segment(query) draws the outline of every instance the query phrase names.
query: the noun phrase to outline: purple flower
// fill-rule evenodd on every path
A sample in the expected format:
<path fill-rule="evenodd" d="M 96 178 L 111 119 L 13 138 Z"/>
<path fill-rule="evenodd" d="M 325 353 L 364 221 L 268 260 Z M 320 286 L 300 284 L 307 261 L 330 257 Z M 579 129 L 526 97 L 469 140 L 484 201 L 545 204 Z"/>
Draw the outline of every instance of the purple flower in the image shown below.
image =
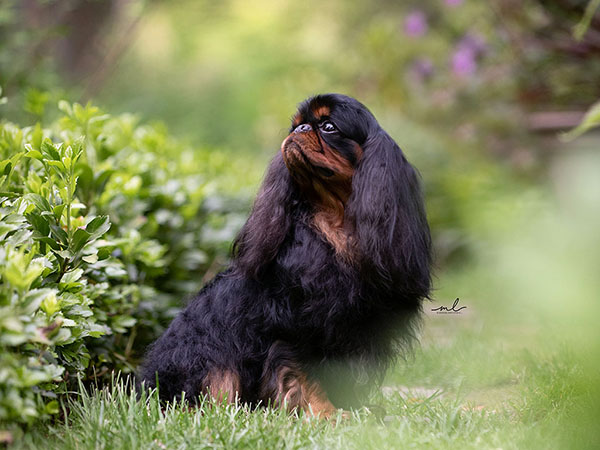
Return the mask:
<path fill-rule="evenodd" d="M 487 50 L 487 45 L 484 38 L 480 35 L 468 33 L 464 35 L 462 39 L 458 43 L 452 56 L 452 61 L 451 63 L 454 74 L 461 77 L 470 76 L 476 72 L 478 66 L 477 61 Z"/>
<path fill-rule="evenodd" d="M 471 50 L 477 58 L 487 51 L 487 45 L 485 40 L 482 36 L 477 34 L 467 33 L 461 40 L 458 44 L 458 48 L 462 48 Z"/>
<path fill-rule="evenodd" d="M 404 33 L 411 37 L 419 37 L 423 35 L 428 31 L 428 27 L 427 18 L 425 14 L 421 11 L 416 10 L 410 13 L 405 17 L 404 24 Z"/>
<path fill-rule="evenodd" d="M 412 65 L 411 70 L 414 74 L 415 77 L 419 80 L 424 80 L 428 78 L 433 75 L 434 67 L 433 63 L 430 59 L 426 57 L 422 57 L 414 61 Z"/>
<path fill-rule="evenodd" d="M 473 75 L 477 69 L 476 55 L 472 49 L 465 47 L 458 46 L 452 56 L 452 70 L 454 74 L 460 77 L 465 77 Z"/>
<path fill-rule="evenodd" d="M 462 4 L 463 0 L 445 0 L 445 4 L 448 6 L 453 7 L 460 6 L 458 5 Z"/>

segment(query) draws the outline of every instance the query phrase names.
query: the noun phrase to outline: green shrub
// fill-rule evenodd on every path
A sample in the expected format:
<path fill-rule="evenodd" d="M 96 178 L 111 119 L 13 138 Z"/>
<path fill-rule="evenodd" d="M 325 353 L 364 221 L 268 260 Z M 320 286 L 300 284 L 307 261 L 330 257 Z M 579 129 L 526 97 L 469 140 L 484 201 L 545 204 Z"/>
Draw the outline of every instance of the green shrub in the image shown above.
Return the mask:
<path fill-rule="evenodd" d="M 168 136 L 162 126 L 139 125 L 133 116 L 110 117 L 95 107 L 60 102 L 61 119 L 46 129 L 39 124 L 24 128 L 6 122 L 0 124 L 0 423 L 27 423 L 59 412 L 59 396 L 69 391 L 78 376 L 87 381 L 98 380 L 114 369 L 131 372 L 148 342 L 156 336 L 175 313 L 183 298 L 200 287 L 204 273 L 217 271 L 226 259 L 229 243 L 246 214 L 249 198 L 240 188 L 255 183 L 257 171 L 249 171 L 245 160 L 236 165 L 222 154 L 201 150 L 191 151 Z M 219 194 L 226 191 L 241 200 Z"/>

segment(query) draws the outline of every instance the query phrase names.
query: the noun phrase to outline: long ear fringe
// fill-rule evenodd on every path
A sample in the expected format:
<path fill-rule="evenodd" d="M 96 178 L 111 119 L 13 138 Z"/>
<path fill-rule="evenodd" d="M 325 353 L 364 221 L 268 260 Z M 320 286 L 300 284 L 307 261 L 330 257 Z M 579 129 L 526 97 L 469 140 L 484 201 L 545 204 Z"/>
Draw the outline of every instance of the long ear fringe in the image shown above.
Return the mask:
<path fill-rule="evenodd" d="M 347 222 L 353 234 L 362 275 L 372 282 L 392 290 L 405 298 L 418 299 L 428 296 L 430 290 L 431 240 L 425 212 L 418 173 L 407 161 L 399 147 L 385 131 L 379 129 L 370 136 L 363 146 L 363 157 L 358 164 L 352 183 L 353 191 L 347 205 L 346 214 Z"/>
<path fill-rule="evenodd" d="M 234 264 L 246 274 L 252 277 L 257 278 L 264 267 L 274 259 L 291 225 L 291 209 L 295 203 L 294 187 L 291 178 L 280 153 L 278 153 L 271 162 L 252 209 L 251 214 L 236 238 L 233 245 L 233 252 Z"/>

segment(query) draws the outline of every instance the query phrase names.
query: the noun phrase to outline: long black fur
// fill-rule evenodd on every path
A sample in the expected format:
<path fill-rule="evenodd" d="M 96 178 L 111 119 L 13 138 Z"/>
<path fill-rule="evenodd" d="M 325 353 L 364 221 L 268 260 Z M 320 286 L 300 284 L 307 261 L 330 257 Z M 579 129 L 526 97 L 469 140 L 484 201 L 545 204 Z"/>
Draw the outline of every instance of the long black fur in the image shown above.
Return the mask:
<path fill-rule="evenodd" d="M 380 380 L 399 346 L 408 347 L 414 338 L 423 299 L 430 293 L 431 245 L 418 174 L 407 161 L 397 144 L 379 125 L 367 108 L 354 99 L 338 94 L 327 94 L 308 99 L 298 107 L 301 113 L 316 104 L 329 106 L 341 133 L 361 146 L 363 155 L 356 165 L 352 183 L 352 191 L 345 208 L 344 226 L 355 245 L 356 257 L 352 263 L 339 257 L 328 242 L 312 225 L 312 206 L 291 176 L 280 153 L 272 160 L 250 215 L 235 241 L 230 267 L 205 286 L 172 323 L 166 332 L 150 348 L 140 374 L 147 386 L 154 387 L 158 379 L 160 398 L 170 400 L 180 397 L 185 390 L 187 399 L 197 398 L 202 391 L 202 383 L 210 369 L 231 369 L 240 375 L 241 383 L 240 400 L 251 403 L 275 401 L 264 390 L 265 376 L 278 364 L 294 364 L 322 382 L 336 407 L 355 404 L 357 387 Z M 342 385 L 350 386 L 350 390 L 338 388 Z M 347 380 L 342 382 L 340 371 Z"/>

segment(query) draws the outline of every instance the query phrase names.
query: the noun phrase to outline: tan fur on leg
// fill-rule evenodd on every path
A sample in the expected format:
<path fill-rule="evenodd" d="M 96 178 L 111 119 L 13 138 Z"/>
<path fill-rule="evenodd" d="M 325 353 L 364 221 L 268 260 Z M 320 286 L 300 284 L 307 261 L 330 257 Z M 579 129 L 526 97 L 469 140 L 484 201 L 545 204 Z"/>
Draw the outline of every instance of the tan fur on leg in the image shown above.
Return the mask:
<path fill-rule="evenodd" d="M 336 413 L 337 409 L 330 401 L 318 382 L 308 379 L 306 375 L 298 370 L 283 366 L 277 370 L 277 399 L 280 404 L 285 404 L 288 410 L 299 408 L 312 415 L 323 418 L 328 418 Z"/>
<path fill-rule="evenodd" d="M 240 378 L 238 374 L 231 370 L 225 369 L 212 369 L 208 374 L 203 381 L 203 391 L 219 402 L 225 401 L 232 404 L 241 393 L 241 387 Z"/>

